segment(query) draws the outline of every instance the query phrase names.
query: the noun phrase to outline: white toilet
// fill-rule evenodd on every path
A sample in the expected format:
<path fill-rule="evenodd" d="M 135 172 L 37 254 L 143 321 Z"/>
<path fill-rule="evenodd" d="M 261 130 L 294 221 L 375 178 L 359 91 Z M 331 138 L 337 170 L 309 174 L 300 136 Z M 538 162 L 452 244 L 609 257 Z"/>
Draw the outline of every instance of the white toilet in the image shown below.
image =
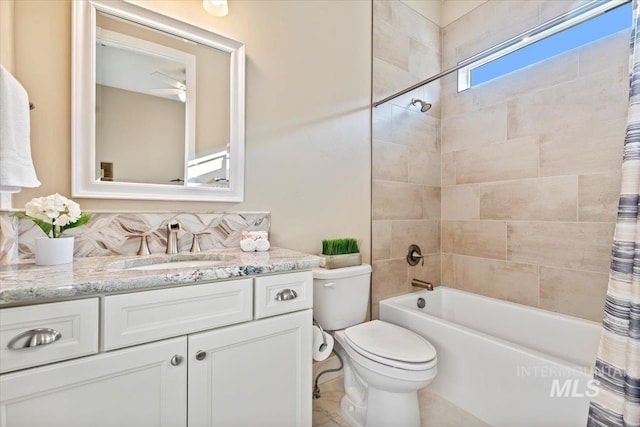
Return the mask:
<path fill-rule="evenodd" d="M 344 414 L 356 427 L 420 427 L 420 417 L 417 391 L 427 385 L 435 378 L 437 371 L 436 351 L 428 341 L 411 331 L 389 323 L 377 320 L 363 323 L 367 314 L 371 266 L 365 264 L 360 266 L 336 269 L 314 269 L 314 318 L 326 331 L 332 331 L 335 341 L 335 350 L 343 360 L 345 394 L 340 405 Z"/>

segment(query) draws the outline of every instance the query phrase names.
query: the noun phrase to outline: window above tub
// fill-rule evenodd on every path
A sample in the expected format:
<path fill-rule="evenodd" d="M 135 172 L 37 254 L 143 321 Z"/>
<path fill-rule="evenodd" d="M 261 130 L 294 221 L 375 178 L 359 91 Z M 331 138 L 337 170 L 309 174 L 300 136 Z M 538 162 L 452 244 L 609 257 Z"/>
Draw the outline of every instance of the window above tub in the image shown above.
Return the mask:
<path fill-rule="evenodd" d="M 464 61 L 470 64 L 458 70 L 458 92 L 462 91 L 534 64 L 631 27 L 632 19 L 632 3 L 628 0 L 596 0 L 579 7 L 575 10 L 500 44 L 475 55 L 479 59 L 470 58 Z"/>

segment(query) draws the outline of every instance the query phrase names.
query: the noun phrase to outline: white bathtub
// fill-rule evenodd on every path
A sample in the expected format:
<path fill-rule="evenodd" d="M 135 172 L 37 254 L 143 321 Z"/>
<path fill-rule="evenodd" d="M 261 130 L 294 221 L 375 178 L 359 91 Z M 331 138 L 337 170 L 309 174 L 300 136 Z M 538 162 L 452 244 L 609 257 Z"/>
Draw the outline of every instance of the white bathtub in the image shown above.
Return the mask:
<path fill-rule="evenodd" d="M 498 427 L 569 427 L 586 425 L 590 396 L 592 392 L 592 371 L 600 335 L 600 324 L 593 322 L 444 287 L 438 287 L 433 291 L 422 291 L 380 301 L 380 318 L 414 331 L 428 339 L 437 350 L 438 364 L 438 375 L 429 387 L 436 393 L 485 422 Z M 426 305 L 423 309 L 417 308 L 417 299 L 425 298 Z"/>

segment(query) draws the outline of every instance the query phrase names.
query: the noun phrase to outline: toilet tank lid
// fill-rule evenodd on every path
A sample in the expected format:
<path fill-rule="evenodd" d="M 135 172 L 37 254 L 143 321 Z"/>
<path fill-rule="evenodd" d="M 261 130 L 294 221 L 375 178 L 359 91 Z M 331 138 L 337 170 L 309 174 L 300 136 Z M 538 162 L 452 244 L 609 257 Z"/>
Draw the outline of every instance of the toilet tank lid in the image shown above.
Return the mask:
<path fill-rule="evenodd" d="M 322 279 L 331 280 L 355 276 L 370 274 L 372 270 L 371 266 L 368 264 L 362 264 L 358 266 L 339 268 L 335 269 L 313 268 L 313 275 L 314 279 Z"/>

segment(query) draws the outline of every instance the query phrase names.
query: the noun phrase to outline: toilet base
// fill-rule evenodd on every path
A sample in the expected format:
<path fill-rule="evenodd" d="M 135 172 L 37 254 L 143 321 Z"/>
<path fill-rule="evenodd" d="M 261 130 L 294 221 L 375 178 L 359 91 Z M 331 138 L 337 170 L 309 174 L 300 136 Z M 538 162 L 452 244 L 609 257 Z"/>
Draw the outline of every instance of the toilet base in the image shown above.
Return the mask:
<path fill-rule="evenodd" d="M 341 403 L 342 413 L 354 427 L 420 427 L 420 419 L 419 406 L 417 392 L 403 393 L 393 393 L 369 388 L 367 395 L 367 406 L 359 406 L 346 395 L 342 398 Z"/>
<path fill-rule="evenodd" d="M 420 417 L 418 397 L 416 391 L 405 393 L 394 393 L 372 388 L 369 388 L 367 402 L 366 427 L 394 427 L 398 426 L 409 427 L 420 427 Z"/>
<path fill-rule="evenodd" d="M 366 407 L 356 405 L 349 397 L 350 396 L 346 395 L 341 399 L 341 408 L 343 416 L 351 423 L 353 427 L 365 427 L 366 417 Z"/>
<path fill-rule="evenodd" d="M 391 393 L 384 391 L 369 388 L 367 396 L 367 406 L 358 406 L 346 394 L 340 402 L 340 407 L 345 418 L 355 427 L 420 427 L 420 411 L 418 403 L 418 392 L 404 393 Z M 367 407 L 370 408 L 367 413 Z"/>

